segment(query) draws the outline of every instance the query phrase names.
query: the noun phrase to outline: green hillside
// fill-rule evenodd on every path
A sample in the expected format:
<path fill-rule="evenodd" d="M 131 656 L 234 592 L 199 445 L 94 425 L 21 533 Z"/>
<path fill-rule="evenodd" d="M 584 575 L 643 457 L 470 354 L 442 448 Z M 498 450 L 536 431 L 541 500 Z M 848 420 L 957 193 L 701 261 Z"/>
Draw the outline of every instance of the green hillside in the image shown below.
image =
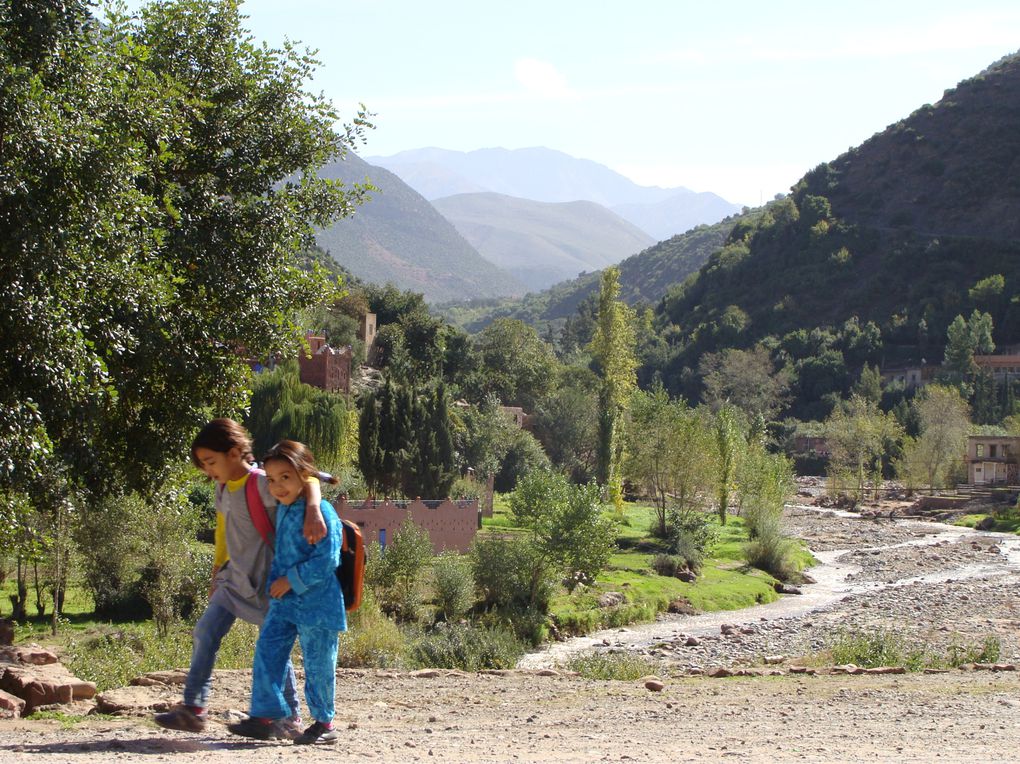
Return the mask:
<path fill-rule="evenodd" d="M 422 292 L 430 302 L 472 297 L 479 298 L 519 294 L 526 291 L 520 282 L 482 257 L 457 231 L 453 226 L 422 197 L 389 171 L 368 164 L 351 153 L 344 161 L 331 163 L 320 170 L 321 177 L 342 179 L 345 183 L 371 182 L 378 190 L 371 194 L 372 199 L 360 207 L 353 216 L 341 220 L 317 234 L 317 243 L 344 267 L 363 280 L 380 284 L 391 282 L 402 289 Z"/>
<path fill-rule="evenodd" d="M 735 224 L 752 220 L 760 213 L 756 210 L 732 217 L 712 225 L 701 225 L 687 232 L 658 243 L 620 262 L 621 298 L 632 305 L 658 303 L 670 286 L 684 280 L 704 264 L 711 254 L 721 247 Z M 540 328 L 550 324 L 558 326 L 576 311 L 581 303 L 598 292 L 599 272 L 591 272 L 561 283 L 539 293 L 531 293 L 520 299 L 482 301 L 470 305 L 456 304 L 444 306 L 441 312 L 452 321 L 470 331 L 478 331 L 497 317 L 517 318 Z"/>
<path fill-rule="evenodd" d="M 641 250 L 654 241 L 649 235 L 601 205 L 586 201 L 550 203 L 492 193 L 471 193 L 436 199 L 432 203 L 485 258 L 512 274 L 532 290 L 540 290 L 585 271 L 596 270 L 618 262 L 625 257 Z"/>
<path fill-rule="evenodd" d="M 837 335 L 848 321 L 873 322 L 882 340 L 870 353 L 855 355 L 837 344 L 827 349 L 842 355 L 852 378 L 855 363 L 904 360 L 940 362 L 947 327 L 956 315 L 979 309 L 992 314 L 997 344 L 1020 340 L 1020 185 L 1020 56 L 1011 56 L 947 93 L 937 104 L 925 106 L 835 160 L 813 169 L 794 188 L 791 197 L 771 203 L 755 223 L 738 223 L 722 248 L 686 283 L 672 287 L 660 307 L 659 325 L 672 333 L 676 351 L 663 373 L 675 389 L 691 393 L 690 373 L 703 353 L 726 347 L 747 347 L 768 336 L 777 361 L 797 361 L 795 334 L 830 326 Z"/>

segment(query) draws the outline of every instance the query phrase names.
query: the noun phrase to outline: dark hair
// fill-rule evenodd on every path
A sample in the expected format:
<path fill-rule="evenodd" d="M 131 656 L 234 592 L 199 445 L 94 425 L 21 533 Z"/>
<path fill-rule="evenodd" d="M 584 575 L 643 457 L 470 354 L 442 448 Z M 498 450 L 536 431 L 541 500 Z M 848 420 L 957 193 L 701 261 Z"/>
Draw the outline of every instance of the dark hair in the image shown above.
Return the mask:
<path fill-rule="evenodd" d="M 197 449 L 202 448 L 221 453 L 226 453 L 235 447 L 240 449 L 242 457 L 250 460 L 252 453 L 252 444 L 249 435 L 242 425 L 229 418 L 216 418 L 206 424 L 194 439 L 191 446 L 191 460 L 196 467 L 202 468 L 196 454 Z"/>
<path fill-rule="evenodd" d="M 276 444 L 266 453 L 262 459 L 263 466 L 270 461 L 283 461 L 289 463 L 301 476 L 317 476 L 321 481 L 335 484 L 339 482 L 336 478 L 319 472 L 310 449 L 302 443 L 291 440 L 282 440 Z"/>

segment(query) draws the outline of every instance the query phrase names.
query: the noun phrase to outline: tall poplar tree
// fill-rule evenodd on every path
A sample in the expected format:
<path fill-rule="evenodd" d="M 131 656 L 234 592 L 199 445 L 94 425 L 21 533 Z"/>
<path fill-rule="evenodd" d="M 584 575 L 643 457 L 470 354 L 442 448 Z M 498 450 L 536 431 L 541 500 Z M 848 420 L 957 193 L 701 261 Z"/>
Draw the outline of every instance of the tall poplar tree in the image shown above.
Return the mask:
<path fill-rule="evenodd" d="M 624 451 L 622 421 L 627 409 L 631 393 L 636 386 L 635 323 L 634 311 L 619 299 L 619 269 L 614 266 L 605 269 L 602 274 L 595 331 L 589 350 L 600 367 L 601 385 L 599 401 L 598 481 L 607 487 L 608 497 L 618 508 L 622 506 L 622 466 Z"/>

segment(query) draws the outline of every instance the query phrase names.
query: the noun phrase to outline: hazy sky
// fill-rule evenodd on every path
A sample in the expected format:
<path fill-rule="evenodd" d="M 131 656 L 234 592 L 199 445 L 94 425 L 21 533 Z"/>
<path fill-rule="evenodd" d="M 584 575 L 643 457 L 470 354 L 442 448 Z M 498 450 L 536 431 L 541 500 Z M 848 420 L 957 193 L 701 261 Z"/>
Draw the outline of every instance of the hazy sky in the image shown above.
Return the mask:
<path fill-rule="evenodd" d="M 277 46 L 287 37 L 318 49 L 323 64 L 314 83 L 349 117 L 360 101 L 376 114 L 377 127 L 360 153 L 365 157 L 430 146 L 459 150 L 544 146 L 607 165 L 640 183 L 713 191 L 734 202 L 754 205 L 786 190 L 806 171 L 858 144 L 1020 46 L 1020 3 L 988 0 L 892 0 L 845 3 L 791 0 L 714 2 L 677 0 L 515 0 L 511 2 L 436 0 L 250 0 L 242 7 L 254 36 Z"/>

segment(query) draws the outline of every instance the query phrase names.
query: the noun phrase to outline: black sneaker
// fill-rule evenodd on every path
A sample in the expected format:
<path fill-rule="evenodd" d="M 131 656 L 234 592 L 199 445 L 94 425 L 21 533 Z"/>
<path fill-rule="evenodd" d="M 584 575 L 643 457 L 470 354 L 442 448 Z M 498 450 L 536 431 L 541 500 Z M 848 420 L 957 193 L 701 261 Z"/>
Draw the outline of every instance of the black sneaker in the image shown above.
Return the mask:
<path fill-rule="evenodd" d="M 312 725 L 307 728 L 302 735 L 295 739 L 293 743 L 302 745 L 315 744 L 333 744 L 337 742 L 339 738 L 338 732 L 332 725 L 328 726 L 316 720 Z"/>
<path fill-rule="evenodd" d="M 154 717 L 155 724 L 167 729 L 198 733 L 204 731 L 206 724 L 207 714 L 203 712 L 196 712 L 192 707 L 182 704 L 177 704 L 169 712 L 158 714 Z"/>
<path fill-rule="evenodd" d="M 278 720 L 266 719 L 254 717 L 249 717 L 239 722 L 227 725 L 228 730 L 233 734 L 241 736 L 260 740 L 293 739 L 292 733 Z"/>

